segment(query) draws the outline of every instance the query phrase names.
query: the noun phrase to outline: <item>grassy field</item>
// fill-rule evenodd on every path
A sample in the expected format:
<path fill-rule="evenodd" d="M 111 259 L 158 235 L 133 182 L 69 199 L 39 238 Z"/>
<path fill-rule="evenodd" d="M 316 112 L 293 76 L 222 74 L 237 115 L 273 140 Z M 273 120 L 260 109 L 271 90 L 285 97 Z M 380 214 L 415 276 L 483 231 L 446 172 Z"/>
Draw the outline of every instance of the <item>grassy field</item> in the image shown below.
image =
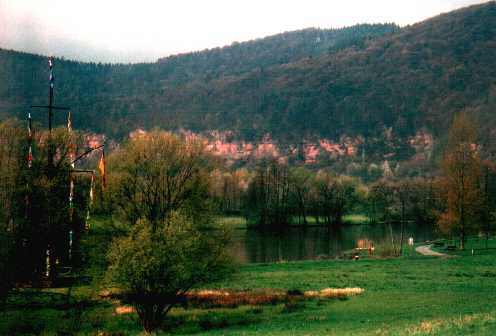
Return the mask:
<path fill-rule="evenodd" d="M 361 214 L 352 214 L 348 215 L 345 215 L 343 218 L 343 222 L 346 224 L 352 224 L 356 225 L 367 224 L 370 222 L 370 218 L 368 216 Z"/>
<path fill-rule="evenodd" d="M 247 228 L 248 223 L 245 217 L 239 216 L 224 216 L 217 218 L 217 223 L 221 224 L 233 229 L 243 229 Z M 366 215 L 360 214 L 352 214 L 343 216 L 343 222 L 347 225 L 356 225 L 369 224 L 370 220 Z M 315 218 L 311 216 L 307 216 L 307 225 L 317 225 Z M 296 216 L 293 220 L 292 225 L 298 225 L 298 219 Z M 318 225 L 323 225 L 322 222 Z"/>
<path fill-rule="evenodd" d="M 245 265 L 230 279 L 210 287 L 238 290 L 272 289 L 289 290 L 318 290 L 329 287 L 360 287 L 366 289 L 363 294 L 343 300 L 317 299 L 294 303 L 285 303 L 217 309 L 173 309 L 168 321 L 168 329 L 159 334 L 253 335 L 496 335 L 496 254 L 489 251 L 484 254 L 446 258 L 437 258 L 414 255 L 407 257 L 392 259 L 337 260 Z M 0 312 L 0 335 L 54 335 L 58 334 L 97 335 L 137 335 L 141 333 L 134 314 L 116 315 L 117 300 L 99 298 L 98 293 L 106 287 L 99 274 L 103 264 L 104 245 L 108 240 L 106 233 L 96 225 L 85 239 L 85 243 L 93 252 L 87 256 L 93 266 L 85 271 L 97 280 L 90 284 L 80 284 L 74 287 L 69 299 L 67 288 L 39 290 L 35 289 L 25 289 L 12 294 Z"/>
<path fill-rule="evenodd" d="M 227 227 L 233 229 L 246 229 L 247 225 L 247 219 L 241 216 L 224 216 L 222 217 L 218 217 L 216 221 L 219 224 Z"/>
<path fill-rule="evenodd" d="M 496 255 L 496 239 L 490 239 L 486 240 L 485 237 L 470 237 L 465 241 L 465 250 L 460 250 L 458 241 L 446 240 L 441 240 L 437 241 L 437 244 L 432 247 L 433 250 L 455 256 L 489 255 L 490 254 Z M 457 247 L 453 250 L 447 249 L 448 246 Z"/>

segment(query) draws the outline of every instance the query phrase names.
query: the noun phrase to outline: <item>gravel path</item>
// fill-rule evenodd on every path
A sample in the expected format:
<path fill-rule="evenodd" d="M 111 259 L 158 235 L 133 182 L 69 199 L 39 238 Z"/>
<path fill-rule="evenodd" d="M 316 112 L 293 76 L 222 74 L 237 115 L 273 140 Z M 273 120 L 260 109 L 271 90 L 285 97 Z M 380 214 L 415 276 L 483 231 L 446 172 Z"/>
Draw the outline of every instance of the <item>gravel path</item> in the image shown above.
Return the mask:
<path fill-rule="evenodd" d="M 447 254 L 446 254 L 434 251 L 431 249 L 432 245 L 422 245 L 424 246 L 419 246 L 414 250 L 420 254 L 428 256 L 449 257 L 448 256 Z"/>

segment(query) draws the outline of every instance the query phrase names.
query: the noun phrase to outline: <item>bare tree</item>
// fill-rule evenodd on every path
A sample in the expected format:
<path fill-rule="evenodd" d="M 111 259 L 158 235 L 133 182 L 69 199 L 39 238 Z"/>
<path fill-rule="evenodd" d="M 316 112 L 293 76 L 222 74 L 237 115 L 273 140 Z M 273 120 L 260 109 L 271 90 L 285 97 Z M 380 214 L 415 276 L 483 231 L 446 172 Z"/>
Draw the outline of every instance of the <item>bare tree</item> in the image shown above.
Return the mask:
<path fill-rule="evenodd" d="M 458 233 L 460 244 L 460 248 L 464 249 L 467 234 L 473 225 L 478 213 L 481 202 L 480 177 L 481 169 L 481 165 L 476 135 L 476 127 L 466 114 L 463 113 L 456 116 L 449 132 L 448 144 L 443 159 L 441 167 L 443 172 L 442 184 L 442 188 L 446 202 L 446 210 L 441 216 L 439 222 L 440 228 L 446 232 Z"/>

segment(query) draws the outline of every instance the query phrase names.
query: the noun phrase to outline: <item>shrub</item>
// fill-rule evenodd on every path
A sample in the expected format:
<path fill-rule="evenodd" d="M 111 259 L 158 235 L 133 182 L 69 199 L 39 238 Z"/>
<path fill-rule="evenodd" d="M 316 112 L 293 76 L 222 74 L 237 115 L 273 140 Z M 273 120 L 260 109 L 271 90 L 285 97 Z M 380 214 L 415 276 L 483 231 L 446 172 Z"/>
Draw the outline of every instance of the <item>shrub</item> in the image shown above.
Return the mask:
<path fill-rule="evenodd" d="M 149 332 L 160 327 L 164 317 L 173 306 L 181 301 L 182 297 L 191 289 L 198 286 L 218 279 L 228 274 L 230 267 L 230 261 L 225 249 L 228 240 L 222 231 L 202 231 L 194 227 L 190 221 L 182 215 L 176 213 L 155 232 L 147 222 L 140 222 L 133 228 L 129 236 L 118 239 L 112 243 L 109 255 L 110 266 L 108 276 L 119 285 L 123 292 L 123 297 L 136 308 L 140 320 L 145 330 Z"/>

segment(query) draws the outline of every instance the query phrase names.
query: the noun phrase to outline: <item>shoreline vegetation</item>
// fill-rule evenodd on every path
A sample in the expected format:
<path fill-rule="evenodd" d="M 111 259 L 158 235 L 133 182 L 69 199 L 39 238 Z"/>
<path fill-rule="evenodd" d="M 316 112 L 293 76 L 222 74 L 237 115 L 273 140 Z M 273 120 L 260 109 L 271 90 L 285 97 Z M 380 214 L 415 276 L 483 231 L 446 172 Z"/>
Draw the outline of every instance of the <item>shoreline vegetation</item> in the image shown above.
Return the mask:
<path fill-rule="evenodd" d="M 496 239 L 489 239 L 487 250 L 482 250 L 486 242 L 481 238 L 467 238 L 466 249 L 477 248 L 478 254 L 463 254 L 459 251 L 445 251 L 452 242 L 440 239 L 433 249 L 461 256 L 457 258 L 440 258 L 424 256 L 414 253 L 398 258 L 363 258 L 357 261 L 341 259 L 252 264 L 241 265 L 239 271 L 228 279 L 207 285 L 199 293 L 237 293 L 241 301 L 232 300 L 228 306 L 200 303 L 177 305 L 167 317 L 165 330 L 156 331 L 157 335 L 175 334 L 180 335 L 190 334 L 269 335 L 305 334 L 320 335 L 490 335 L 496 333 L 496 290 L 495 271 Z M 117 298 L 105 293 L 109 288 L 103 275 L 106 266 L 104 254 L 114 230 L 104 218 L 93 218 L 91 228 L 83 238 L 81 247 L 87 266 L 74 276 L 74 286 L 42 289 L 20 288 L 12 292 L 0 310 L 0 335 L 53 335 L 63 333 L 74 335 L 141 335 L 142 330 L 136 320 L 136 314 Z M 334 298 L 316 297 L 303 300 L 298 299 L 300 293 L 317 293 L 326 288 L 363 288 L 359 295 Z M 249 299 L 239 293 L 276 293 L 285 299 L 248 304 Z"/>

